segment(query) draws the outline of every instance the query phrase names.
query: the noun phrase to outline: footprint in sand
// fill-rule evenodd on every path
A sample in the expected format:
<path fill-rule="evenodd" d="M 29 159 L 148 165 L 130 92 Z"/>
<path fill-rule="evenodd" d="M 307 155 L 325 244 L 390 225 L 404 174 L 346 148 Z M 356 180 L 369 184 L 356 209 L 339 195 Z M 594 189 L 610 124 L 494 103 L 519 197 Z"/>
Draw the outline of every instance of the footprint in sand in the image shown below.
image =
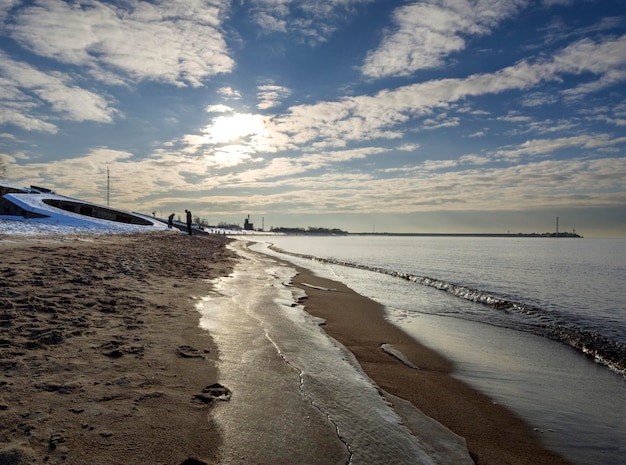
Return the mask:
<path fill-rule="evenodd" d="M 199 400 L 206 404 L 213 402 L 214 400 L 229 401 L 231 397 L 231 391 L 227 388 L 218 383 L 216 383 L 211 385 L 204 388 L 201 394 L 198 394 L 193 397 Z"/>
<path fill-rule="evenodd" d="M 204 357 L 201 352 L 197 349 L 191 346 L 184 345 L 182 346 L 181 346 L 176 349 L 176 353 L 179 357 L 184 358 L 204 358 Z"/>

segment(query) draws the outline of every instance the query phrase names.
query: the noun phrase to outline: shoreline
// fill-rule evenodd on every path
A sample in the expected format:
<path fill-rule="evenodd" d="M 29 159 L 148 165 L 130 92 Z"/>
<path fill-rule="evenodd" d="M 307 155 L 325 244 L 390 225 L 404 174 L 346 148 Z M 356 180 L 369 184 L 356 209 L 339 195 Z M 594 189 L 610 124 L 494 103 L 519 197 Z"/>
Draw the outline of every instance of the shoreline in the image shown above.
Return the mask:
<path fill-rule="evenodd" d="M 424 413 L 465 439 L 470 455 L 477 465 L 499 465 L 503 463 L 514 465 L 565 465 L 570 463 L 558 454 L 544 447 L 530 426 L 508 409 L 495 403 L 489 398 L 452 376 L 453 364 L 442 356 L 419 343 L 385 319 L 383 306 L 353 291 L 342 283 L 315 276 L 310 270 L 292 264 L 299 271 L 291 283 L 304 291 L 307 296 L 302 302 L 307 313 L 326 321 L 322 329 L 353 353 L 367 375 L 382 389 L 392 395 L 408 401 Z M 399 352 L 408 360 L 401 360 L 389 353 L 391 349 Z M 420 369 L 410 368 L 407 361 Z"/>

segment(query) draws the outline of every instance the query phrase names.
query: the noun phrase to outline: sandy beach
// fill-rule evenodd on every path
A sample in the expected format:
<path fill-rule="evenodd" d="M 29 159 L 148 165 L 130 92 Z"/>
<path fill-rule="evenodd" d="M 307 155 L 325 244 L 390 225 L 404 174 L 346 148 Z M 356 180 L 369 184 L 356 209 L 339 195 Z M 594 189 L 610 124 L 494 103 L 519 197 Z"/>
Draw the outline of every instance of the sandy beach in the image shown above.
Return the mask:
<path fill-rule="evenodd" d="M 141 235 L 0 237 L 0 288 L 0 425 L 0 464 L 223 464 L 221 432 L 215 427 L 213 406 L 229 398 L 229 388 L 219 384 L 219 348 L 208 332 L 198 327 L 197 300 L 211 292 L 207 279 L 230 275 L 236 257 L 225 246 L 227 239 L 216 236 L 158 233 Z M 465 439 L 475 464 L 566 464 L 564 460 L 541 447 L 532 430 L 510 412 L 450 376 L 452 365 L 434 352 L 422 347 L 384 319 L 383 307 L 338 283 L 327 281 L 301 269 L 292 283 L 307 292 L 302 302 L 308 312 L 325 320 L 324 330 L 353 353 L 367 374 L 385 391 L 411 403 Z M 309 441 L 315 449 L 325 449 L 324 463 L 341 463 L 346 459 L 334 438 Z M 390 348 L 401 352 L 419 371 L 389 354 Z M 256 438 L 260 445 L 279 441 L 269 435 Z M 244 463 L 276 463 L 265 458 L 264 462 L 249 457 Z M 267 406 L 258 405 L 259 412 L 268 415 Z M 328 431 L 320 418 L 319 433 Z"/>
<path fill-rule="evenodd" d="M 30 237 L 1 237 L 0 303 L 0 463 L 5 464 L 189 464 L 216 463 L 220 437 L 213 427 L 209 413 L 211 392 L 203 393 L 205 388 L 216 383 L 216 350 L 208 333 L 198 328 L 198 316 L 195 306 L 196 298 L 207 292 L 206 277 L 227 275 L 230 269 L 228 252 L 223 248 L 224 238 L 161 233 L 133 235 Z"/>

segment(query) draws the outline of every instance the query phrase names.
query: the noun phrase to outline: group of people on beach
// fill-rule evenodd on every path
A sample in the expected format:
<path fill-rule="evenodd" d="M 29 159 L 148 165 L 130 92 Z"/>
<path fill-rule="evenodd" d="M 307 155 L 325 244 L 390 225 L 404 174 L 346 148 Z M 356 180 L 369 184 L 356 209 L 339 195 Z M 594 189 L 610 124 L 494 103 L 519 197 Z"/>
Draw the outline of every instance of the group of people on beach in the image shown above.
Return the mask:
<path fill-rule="evenodd" d="M 186 222 L 188 233 L 188 235 L 192 235 L 192 214 L 190 210 L 185 209 L 186 217 Z M 168 218 L 168 227 L 171 228 L 173 227 L 173 224 L 175 213 L 172 213 Z"/>

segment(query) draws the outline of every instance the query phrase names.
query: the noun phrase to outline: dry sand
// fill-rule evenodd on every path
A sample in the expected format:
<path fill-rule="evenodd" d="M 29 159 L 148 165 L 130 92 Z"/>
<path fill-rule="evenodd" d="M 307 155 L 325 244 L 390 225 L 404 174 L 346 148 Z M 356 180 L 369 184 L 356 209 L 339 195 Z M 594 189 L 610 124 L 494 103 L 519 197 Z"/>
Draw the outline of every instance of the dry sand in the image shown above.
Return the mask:
<path fill-rule="evenodd" d="M 208 334 L 199 328 L 194 296 L 205 296 L 208 286 L 204 278 L 229 275 L 229 251 L 223 248 L 224 240 L 217 237 L 156 234 L 37 238 L 1 237 L 0 245 L 0 464 L 187 464 L 216 463 L 220 440 L 209 415 L 211 395 L 220 395 L 214 391 L 204 394 L 204 401 L 197 398 L 206 387 L 216 383 L 216 351 Z"/>
<path fill-rule="evenodd" d="M 207 332 L 199 329 L 195 298 L 208 294 L 207 277 L 227 276 L 232 268 L 231 253 L 223 247 L 226 240 L 219 237 L 163 233 L 138 235 L 26 238 L 0 237 L 0 464 L 14 465 L 37 464 L 219 464 L 220 436 L 209 414 L 216 398 L 228 399 L 228 392 L 217 385 L 217 349 Z M 324 329 L 353 352 L 367 373 L 387 392 L 405 398 L 464 438 L 477 465 L 530 464 L 566 464 L 557 456 L 540 447 L 531 430 L 514 415 L 450 376 L 451 363 L 416 343 L 384 319 L 382 307 L 339 284 L 314 277 L 305 269 L 293 281 L 337 289 L 331 292 L 305 286 L 307 311 L 328 321 Z M 389 344 L 406 355 L 420 370 L 411 369 L 381 349 L 381 344 Z"/>

